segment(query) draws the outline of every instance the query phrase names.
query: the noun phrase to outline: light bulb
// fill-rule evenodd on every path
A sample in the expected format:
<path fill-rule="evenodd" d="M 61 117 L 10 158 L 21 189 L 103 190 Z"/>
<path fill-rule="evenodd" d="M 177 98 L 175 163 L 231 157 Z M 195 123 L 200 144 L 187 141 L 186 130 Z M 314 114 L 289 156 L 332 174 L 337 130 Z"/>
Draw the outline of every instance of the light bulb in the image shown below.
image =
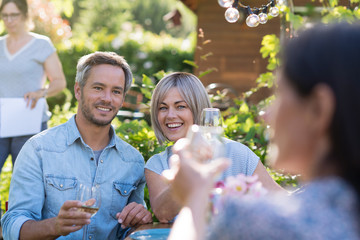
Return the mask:
<path fill-rule="evenodd" d="M 227 8 L 231 7 L 234 2 L 234 0 L 218 0 L 219 5 L 222 7 Z"/>
<path fill-rule="evenodd" d="M 273 17 L 277 17 L 279 14 L 279 9 L 276 7 L 271 7 L 269 11 L 269 15 Z"/>
<path fill-rule="evenodd" d="M 287 5 L 287 1 L 285 0 L 277 0 L 277 5 L 281 7 L 282 6 L 286 6 Z"/>
<path fill-rule="evenodd" d="M 234 23 L 239 19 L 240 15 L 239 11 L 235 8 L 231 8 L 233 7 L 229 8 L 228 8 L 225 13 L 225 19 L 230 23 Z"/>
<path fill-rule="evenodd" d="M 268 21 L 268 17 L 267 14 L 262 12 L 263 13 L 261 13 L 258 15 L 260 24 L 264 24 Z"/>
<path fill-rule="evenodd" d="M 257 27 L 259 24 L 260 20 L 258 15 L 254 14 L 251 14 L 247 17 L 246 22 L 247 26 L 252 27 Z"/>

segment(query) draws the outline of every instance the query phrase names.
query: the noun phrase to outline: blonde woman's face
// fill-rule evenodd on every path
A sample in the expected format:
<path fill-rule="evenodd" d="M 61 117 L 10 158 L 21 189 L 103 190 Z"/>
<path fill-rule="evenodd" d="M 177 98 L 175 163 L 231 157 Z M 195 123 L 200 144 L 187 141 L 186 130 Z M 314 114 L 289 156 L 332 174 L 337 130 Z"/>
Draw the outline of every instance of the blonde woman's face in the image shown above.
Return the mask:
<path fill-rule="evenodd" d="M 164 98 L 160 103 L 158 107 L 158 121 L 160 125 L 161 130 L 168 140 L 172 141 L 176 141 L 181 138 L 185 137 L 189 128 L 194 122 L 193 115 L 189 107 L 185 101 L 176 87 L 172 87 L 167 93 Z"/>

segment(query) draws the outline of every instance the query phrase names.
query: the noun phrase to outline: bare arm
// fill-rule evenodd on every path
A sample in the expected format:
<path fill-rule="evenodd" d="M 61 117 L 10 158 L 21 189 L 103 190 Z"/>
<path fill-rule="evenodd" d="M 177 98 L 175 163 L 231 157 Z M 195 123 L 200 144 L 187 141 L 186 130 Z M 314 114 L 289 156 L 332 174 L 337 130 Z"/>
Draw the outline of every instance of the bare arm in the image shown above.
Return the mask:
<path fill-rule="evenodd" d="M 192 198 L 187 203 L 181 210 L 172 228 L 171 233 L 169 237 L 170 240 L 181 240 L 185 239 L 190 240 L 200 240 L 204 239 L 206 225 L 206 221 L 207 205 L 208 207 L 207 201 L 209 193 L 205 191 L 201 192 L 199 192 L 191 196 Z"/>
<path fill-rule="evenodd" d="M 163 223 L 171 221 L 179 212 L 182 207 L 176 202 L 172 196 L 171 192 L 170 185 L 164 182 L 164 177 L 155 173 L 151 170 L 145 169 L 145 173 L 146 181 L 148 186 L 149 192 L 150 203 L 153 211 L 158 220 Z"/>
<path fill-rule="evenodd" d="M 49 86 L 47 93 L 47 96 L 51 97 L 57 94 L 63 90 L 66 86 L 66 82 L 61 63 L 58 56 L 56 52 L 55 52 L 47 58 L 44 64 L 44 66 L 45 72 L 50 83 Z"/>
<path fill-rule="evenodd" d="M 20 230 L 20 240 L 47 240 L 54 239 L 60 236 L 65 236 L 72 232 L 80 230 L 85 224 L 89 224 L 90 220 L 91 214 L 84 212 L 80 212 L 75 209 L 82 206 L 81 202 L 77 201 L 66 201 L 61 208 L 57 217 L 52 218 L 40 221 L 30 220 L 25 222 L 22 226 Z"/>
<path fill-rule="evenodd" d="M 66 82 L 61 63 L 58 56 L 56 52 L 55 52 L 52 54 L 45 60 L 44 65 L 44 70 L 46 75 L 49 80 L 49 86 L 47 89 L 45 88 L 40 89 L 34 92 L 29 92 L 24 95 L 24 98 L 28 100 L 29 105 L 31 100 L 31 108 L 34 108 L 38 99 L 44 97 L 49 97 L 54 96 L 63 90 L 66 86 Z"/>
<path fill-rule="evenodd" d="M 267 171 L 261 161 L 259 161 L 257 166 L 253 174 L 254 175 L 258 175 L 259 181 L 262 183 L 263 187 L 269 191 L 282 191 L 287 192 L 287 191 L 277 184 Z"/>
<path fill-rule="evenodd" d="M 54 239 L 60 236 L 61 235 L 56 234 L 55 227 L 54 229 L 56 218 L 51 218 L 46 220 L 38 221 L 30 220 L 25 222 L 22 226 L 20 232 L 20 240 L 41 239 L 45 240 L 50 239 Z"/>

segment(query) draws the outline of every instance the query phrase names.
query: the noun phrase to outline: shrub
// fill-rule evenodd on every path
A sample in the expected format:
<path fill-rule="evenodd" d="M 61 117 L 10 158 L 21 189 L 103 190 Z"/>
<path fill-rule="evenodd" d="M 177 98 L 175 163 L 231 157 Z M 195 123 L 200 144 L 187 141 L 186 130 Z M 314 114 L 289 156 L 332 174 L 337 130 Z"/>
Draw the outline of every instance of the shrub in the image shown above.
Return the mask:
<path fill-rule="evenodd" d="M 160 70 L 170 71 L 174 70 L 191 72 L 191 67 L 183 62 L 185 59 L 193 59 L 195 36 L 191 36 L 187 39 L 175 38 L 165 34 L 159 35 L 144 31 L 140 26 L 134 26 L 128 22 L 128 27 L 119 35 L 107 35 L 105 31 L 101 31 L 94 33 L 90 36 L 81 36 L 67 40 L 57 45 L 58 53 L 63 66 L 64 73 L 66 77 L 67 87 L 72 95 L 75 82 L 77 60 L 84 55 L 97 51 L 112 51 L 117 53 L 125 58 L 131 67 L 136 82 L 141 84 L 142 75 L 145 74 L 149 75 Z M 63 105 L 64 97 L 55 98 L 50 106 L 51 111 L 56 104 Z M 71 99 L 72 107 L 75 103 L 75 99 Z M 181 44 L 184 42 L 188 44 Z"/>

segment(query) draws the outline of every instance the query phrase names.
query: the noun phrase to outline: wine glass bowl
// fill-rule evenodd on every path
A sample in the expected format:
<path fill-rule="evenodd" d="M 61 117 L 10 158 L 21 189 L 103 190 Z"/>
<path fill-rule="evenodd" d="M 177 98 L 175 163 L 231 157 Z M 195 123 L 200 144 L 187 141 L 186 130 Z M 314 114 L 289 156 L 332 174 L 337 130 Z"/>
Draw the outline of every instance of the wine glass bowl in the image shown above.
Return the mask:
<path fill-rule="evenodd" d="M 85 212 L 90 213 L 92 218 L 96 213 L 97 213 L 100 207 L 101 203 L 101 192 L 99 186 L 99 185 L 92 186 L 84 184 L 80 184 L 76 199 L 82 203 L 82 206 L 78 208 L 79 213 L 80 212 Z M 88 239 L 86 238 L 87 232 L 87 226 L 89 225 L 84 225 L 83 230 L 83 240 Z"/>
<path fill-rule="evenodd" d="M 201 162 L 207 162 L 217 158 L 224 157 L 225 155 L 225 147 L 222 136 L 223 136 L 223 131 L 221 127 L 213 127 L 193 125 L 190 128 L 187 134 L 187 138 L 190 140 L 190 144 L 189 149 L 191 153 L 193 158 Z"/>
<path fill-rule="evenodd" d="M 200 124 L 201 126 L 212 127 L 221 127 L 222 125 L 222 119 L 220 110 L 217 108 L 204 108 L 202 111 L 200 119 Z"/>
<path fill-rule="evenodd" d="M 78 209 L 78 211 L 90 213 L 92 218 L 98 211 L 101 203 L 100 190 L 98 186 L 90 186 L 82 184 L 80 184 L 79 189 L 77 196 L 77 200 L 81 201 L 82 202 L 82 206 Z"/>

